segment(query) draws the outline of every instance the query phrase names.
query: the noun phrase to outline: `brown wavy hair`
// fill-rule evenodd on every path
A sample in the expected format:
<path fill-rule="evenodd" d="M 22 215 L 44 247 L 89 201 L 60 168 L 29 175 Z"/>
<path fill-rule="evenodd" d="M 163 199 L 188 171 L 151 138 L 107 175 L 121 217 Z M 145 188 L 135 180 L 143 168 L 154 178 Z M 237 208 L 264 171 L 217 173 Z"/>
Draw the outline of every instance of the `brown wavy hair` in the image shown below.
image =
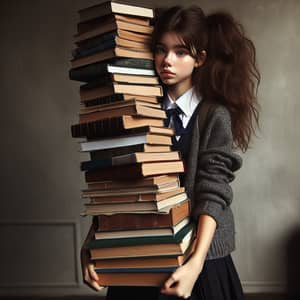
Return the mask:
<path fill-rule="evenodd" d="M 194 69 L 192 77 L 194 87 L 197 94 L 205 99 L 217 102 L 225 106 L 229 110 L 231 117 L 234 146 L 241 149 L 244 153 L 248 148 L 252 134 L 255 134 L 256 127 L 259 128 L 259 105 L 257 101 L 257 89 L 260 82 L 260 74 L 257 67 L 256 60 L 256 51 L 253 42 L 247 37 L 241 24 L 237 23 L 229 13 L 223 12 L 217 12 L 206 16 L 200 7 L 194 5 L 187 8 L 176 6 L 169 8 L 162 8 L 156 9 L 156 16 L 154 20 L 154 29 L 151 44 L 151 49 L 154 53 L 157 44 L 165 32 L 175 32 L 180 36 L 183 42 L 190 50 L 190 55 L 196 59 L 200 58 L 200 54 L 202 50 L 206 50 L 206 60 L 202 66 Z"/>

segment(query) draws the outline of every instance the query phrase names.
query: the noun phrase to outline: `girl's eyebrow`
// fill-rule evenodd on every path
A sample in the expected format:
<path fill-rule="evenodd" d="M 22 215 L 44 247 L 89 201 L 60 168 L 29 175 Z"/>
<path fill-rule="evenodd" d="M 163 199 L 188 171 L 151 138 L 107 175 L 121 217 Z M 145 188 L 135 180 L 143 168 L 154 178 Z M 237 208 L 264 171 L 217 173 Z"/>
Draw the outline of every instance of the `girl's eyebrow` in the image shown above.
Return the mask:
<path fill-rule="evenodd" d="M 172 47 L 174 48 L 183 48 L 188 50 L 190 49 L 186 46 L 182 44 L 177 44 Z M 162 43 L 161 44 L 160 42 L 156 44 L 159 46 L 167 47 L 166 46 L 166 45 Z"/>

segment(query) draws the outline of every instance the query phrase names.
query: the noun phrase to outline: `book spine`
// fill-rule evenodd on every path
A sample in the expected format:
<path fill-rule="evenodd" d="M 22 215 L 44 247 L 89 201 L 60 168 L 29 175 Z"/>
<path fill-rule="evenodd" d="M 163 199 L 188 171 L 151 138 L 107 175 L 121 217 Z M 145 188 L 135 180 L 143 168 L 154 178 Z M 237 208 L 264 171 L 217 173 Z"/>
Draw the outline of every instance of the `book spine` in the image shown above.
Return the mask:
<path fill-rule="evenodd" d="M 135 58 L 116 58 L 114 62 L 111 65 L 115 66 L 133 68 L 150 69 L 154 69 L 154 65 L 153 60 L 149 59 Z"/>
<path fill-rule="evenodd" d="M 112 40 L 105 41 L 92 48 L 84 49 L 86 48 L 77 48 L 72 51 L 72 53 L 73 59 L 77 59 L 91 55 L 95 54 L 95 53 L 109 49 L 114 47 L 117 46 L 115 39 L 110 39 Z"/>
<path fill-rule="evenodd" d="M 115 118 L 110 118 L 88 123 L 83 123 L 72 125 L 71 128 L 72 137 L 76 138 L 81 137 L 85 137 L 90 138 L 103 136 L 118 135 L 118 133 L 124 132 L 123 120 L 122 117 L 117 117 Z"/>
<path fill-rule="evenodd" d="M 93 240 L 88 244 L 88 248 L 90 249 L 103 248 L 114 247 L 131 246 L 138 245 L 161 244 L 180 243 L 185 236 L 192 230 L 192 224 L 188 224 L 182 229 L 174 236 L 163 236 L 165 237 L 157 236 L 146 237 L 134 238 L 121 238 L 105 240 Z"/>
<path fill-rule="evenodd" d="M 88 82 L 100 76 L 102 76 L 109 71 L 107 71 L 108 65 L 118 67 L 124 67 L 142 69 L 146 69 L 153 70 L 154 68 L 153 61 L 146 59 L 124 58 L 115 58 L 110 60 L 110 62 L 101 62 L 95 63 L 80 67 L 70 69 L 69 74 L 69 79 L 77 81 Z"/>
<path fill-rule="evenodd" d="M 117 30 L 110 32 L 94 38 L 80 42 L 78 46 L 79 46 L 80 49 L 90 49 L 96 47 L 100 44 L 105 42 L 116 38 L 117 36 Z"/>
<path fill-rule="evenodd" d="M 117 214 L 110 216 L 103 215 L 98 217 L 98 223 L 99 225 L 98 230 L 102 231 L 127 230 L 141 229 L 156 228 L 160 228 L 171 227 L 175 224 L 172 223 L 173 207 L 169 214 L 164 215 L 160 214 L 149 214 L 145 215 L 133 214 L 122 214 L 124 215 Z"/>
<path fill-rule="evenodd" d="M 83 67 L 75 68 L 70 69 L 69 74 L 69 78 L 72 80 L 86 82 L 90 81 L 99 76 L 103 76 L 107 71 L 107 64 L 105 63 L 94 63 L 96 64 L 91 64 Z"/>
<path fill-rule="evenodd" d="M 112 159 L 108 158 L 107 159 L 95 160 L 87 161 L 83 162 L 82 161 L 80 166 L 81 170 L 82 171 L 91 171 L 99 169 L 107 168 L 113 166 L 113 162 Z"/>
<path fill-rule="evenodd" d="M 143 176 L 140 164 L 136 164 L 123 167 L 125 166 L 119 166 L 115 167 L 107 168 L 103 170 L 99 170 L 89 171 L 85 172 L 85 179 L 87 183 L 90 182 L 100 181 L 105 180 L 111 180 L 112 178 L 119 179 L 123 179 L 127 178 L 134 179 L 143 178 Z"/>
<path fill-rule="evenodd" d="M 90 156 L 91 160 L 101 159 L 110 158 L 114 156 L 124 155 L 136 152 L 143 152 L 144 150 L 144 144 L 141 144 L 137 145 L 123 147 L 110 149 L 93 151 L 90 152 Z"/>
<path fill-rule="evenodd" d="M 171 273 L 175 271 L 176 269 L 176 267 L 154 267 L 152 268 L 97 268 L 94 270 L 98 273 L 122 273 L 154 273 L 169 272 Z"/>

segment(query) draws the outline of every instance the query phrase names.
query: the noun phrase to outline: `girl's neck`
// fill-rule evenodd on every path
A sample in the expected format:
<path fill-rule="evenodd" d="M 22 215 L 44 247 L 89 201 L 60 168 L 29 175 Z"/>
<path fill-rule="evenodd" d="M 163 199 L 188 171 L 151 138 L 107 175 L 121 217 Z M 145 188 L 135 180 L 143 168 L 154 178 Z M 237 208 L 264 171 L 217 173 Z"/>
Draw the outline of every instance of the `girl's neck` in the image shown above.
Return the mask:
<path fill-rule="evenodd" d="M 172 85 L 167 87 L 167 91 L 169 95 L 174 102 L 176 102 L 177 99 L 190 89 L 192 88 L 192 85 L 187 86 L 183 87 L 180 87 L 176 85 Z"/>

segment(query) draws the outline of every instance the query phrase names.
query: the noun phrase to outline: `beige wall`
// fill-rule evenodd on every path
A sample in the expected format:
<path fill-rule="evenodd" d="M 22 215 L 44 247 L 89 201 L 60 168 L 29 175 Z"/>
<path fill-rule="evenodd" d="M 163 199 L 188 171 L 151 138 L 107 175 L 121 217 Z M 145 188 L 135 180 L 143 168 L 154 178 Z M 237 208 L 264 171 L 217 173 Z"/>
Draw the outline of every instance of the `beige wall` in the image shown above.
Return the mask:
<path fill-rule="evenodd" d="M 79 161 L 84 158 L 78 154 L 77 141 L 70 138 L 70 125 L 77 122 L 77 113 L 79 108 L 78 83 L 69 81 L 68 74 L 72 37 L 76 30 L 77 10 L 98 1 L 2 0 L 0 4 L 1 110 L 1 189 L 0 216 L 1 250 L 0 295 L 57 294 L 86 294 L 90 291 L 82 286 L 78 257 L 78 248 L 86 232 L 89 221 L 78 217 L 83 206 L 80 199 L 80 189 L 84 184 L 79 169 Z M 279 291 L 285 288 L 287 267 L 300 264 L 294 252 L 299 243 L 300 186 L 298 182 L 299 175 L 299 136 L 298 132 L 299 122 L 299 68 L 300 2 L 295 0 L 209 1 L 187 1 L 200 4 L 206 12 L 219 8 L 227 9 L 244 24 L 249 35 L 255 41 L 262 78 L 259 96 L 262 109 L 261 118 L 261 131 L 253 143 L 253 147 L 243 156 L 244 164 L 234 183 L 235 195 L 233 206 L 236 218 L 237 249 L 233 255 L 246 292 Z M 166 5 L 178 4 L 182 1 L 165 1 Z M 148 4 L 148 1 L 127 1 L 131 3 Z M 156 5 L 162 1 L 151 1 Z"/>

